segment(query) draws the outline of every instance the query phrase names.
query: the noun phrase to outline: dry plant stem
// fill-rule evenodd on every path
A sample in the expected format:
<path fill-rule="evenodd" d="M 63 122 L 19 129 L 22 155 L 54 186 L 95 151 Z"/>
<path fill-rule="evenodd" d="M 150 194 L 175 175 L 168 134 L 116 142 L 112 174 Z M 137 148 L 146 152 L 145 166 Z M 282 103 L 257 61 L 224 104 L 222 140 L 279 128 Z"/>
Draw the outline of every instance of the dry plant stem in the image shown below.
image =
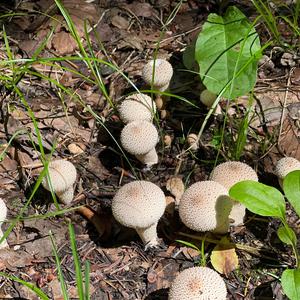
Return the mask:
<path fill-rule="evenodd" d="M 96 212 L 89 208 L 85 206 L 80 206 L 76 211 L 93 224 L 97 231 L 100 237 L 104 234 L 105 230 L 105 225 L 104 225 L 102 220 L 98 214 Z"/>
<path fill-rule="evenodd" d="M 146 246 L 156 246 L 158 245 L 157 228 L 157 223 L 154 223 L 154 224 L 147 228 L 136 228 L 136 230 L 141 239 Z"/>
<path fill-rule="evenodd" d="M 224 244 L 222 243 L 218 240 L 211 239 L 206 237 L 196 236 L 198 235 L 187 234 L 182 232 L 178 232 L 179 235 L 183 236 L 196 240 L 202 241 L 219 245 L 230 246 L 231 246 L 234 248 L 245 251 L 259 257 L 261 257 L 273 260 L 278 262 L 278 259 L 276 259 L 273 257 L 266 256 L 261 254 L 260 251 L 264 250 L 266 251 L 268 250 L 258 246 L 257 248 L 256 248 L 246 245 L 235 243 Z"/>
<path fill-rule="evenodd" d="M 282 130 L 283 126 L 284 116 L 286 108 L 286 104 L 289 91 L 291 76 L 294 70 L 294 68 L 292 68 L 289 73 L 287 80 L 287 84 L 285 93 L 283 106 L 280 121 L 280 127 L 278 137 L 277 145 L 281 144 L 280 143 Z"/>

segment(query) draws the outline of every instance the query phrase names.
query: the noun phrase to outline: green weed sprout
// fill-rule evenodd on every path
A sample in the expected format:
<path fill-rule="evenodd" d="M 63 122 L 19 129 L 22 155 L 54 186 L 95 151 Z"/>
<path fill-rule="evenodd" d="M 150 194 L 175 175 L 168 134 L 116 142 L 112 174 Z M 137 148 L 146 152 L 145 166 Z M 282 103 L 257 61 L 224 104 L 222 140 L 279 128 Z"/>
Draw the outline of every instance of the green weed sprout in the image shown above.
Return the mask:
<path fill-rule="evenodd" d="M 299 251 L 297 248 L 297 238 L 295 233 L 292 228 L 289 227 L 286 217 L 286 208 L 285 197 L 291 204 L 300 218 L 300 171 L 298 170 L 290 173 L 284 178 L 283 185 L 284 196 L 280 191 L 273 187 L 253 181 L 243 181 L 236 184 L 230 189 L 229 194 L 233 199 L 240 202 L 246 206 L 248 210 L 259 215 L 279 218 L 282 224 L 278 229 L 277 234 L 280 240 L 284 243 L 291 246 L 293 250 L 296 262 L 295 269 L 286 269 L 282 274 L 281 281 L 283 290 L 290 300 L 300 300 L 300 256 Z"/>

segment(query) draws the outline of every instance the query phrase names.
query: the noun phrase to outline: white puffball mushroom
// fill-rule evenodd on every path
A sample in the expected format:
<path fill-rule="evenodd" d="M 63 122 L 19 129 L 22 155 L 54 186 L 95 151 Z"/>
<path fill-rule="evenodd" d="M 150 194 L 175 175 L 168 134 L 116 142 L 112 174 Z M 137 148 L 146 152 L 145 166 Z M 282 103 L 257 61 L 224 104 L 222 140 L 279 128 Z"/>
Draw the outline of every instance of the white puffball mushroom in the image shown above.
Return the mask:
<path fill-rule="evenodd" d="M 225 162 L 220 164 L 214 168 L 210 175 L 209 179 L 217 182 L 224 186 L 228 191 L 235 184 L 241 181 L 248 180 L 258 181 L 258 176 L 254 169 L 248 165 L 244 163 L 236 161 Z M 242 204 L 236 201 L 233 201 L 233 207 L 229 217 L 234 221 L 233 225 L 243 224 L 243 220 L 246 212 L 246 207 Z"/>
<path fill-rule="evenodd" d="M 207 89 L 203 90 L 200 94 L 200 100 L 206 107 L 210 108 L 213 104 L 215 101 L 217 97 L 218 96 Z"/>
<path fill-rule="evenodd" d="M 275 169 L 275 173 L 278 178 L 279 183 L 282 189 L 283 185 L 283 181 L 284 177 L 288 175 L 289 173 L 293 171 L 300 170 L 300 162 L 296 159 L 292 157 L 283 157 L 285 158 L 281 158 L 277 163 Z"/>
<path fill-rule="evenodd" d="M 121 187 L 115 195 L 112 201 L 112 212 L 116 220 L 123 225 L 135 229 L 146 246 L 154 246 L 158 245 L 157 228 L 157 224 L 164 212 L 166 207 L 166 202 L 164 192 L 156 185 L 147 181 L 133 181 Z"/>
<path fill-rule="evenodd" d="M 197 151 L 199 147 L 198 138 L 197 134 L 191 133 L 189 135 L 188 133 L 187 140 L 186 138 L 189 147 L 191 151 Z"/>
<path fill-rule="evenodd" d="M 0 238 L 4 237 L 3 236 L 3 232 L 1 228 L 1 227 L 7 216 L 7 208 L 5 202 L 0 197 Z M 2 248 L 8 247 L 8 244 L 5 238 L 2 243 L 0 245 L 0 249 L 4 249 Z"/>
<path fill-rule="evenodd" d="M 49 177 L 53 191 L 64 204 L 70 204 L 73 199 L 74 195 L 74 190 L 73 185 L 76 181 L 77 173 L 75 166 L 71 162 L 63 160 L 54 160 L 49 163 L 48 168 L 49 173 Z M 50 185 L 48 181 L 48 177 L 46 175 L 41 183 L 46 190 L 51 191 Z"/>
<path fill-rule="evenodd" d="M 158 134 L 157 130 L 153 124 L 149 122 L 142 120 L 144 121 L 134 121 L 129 123 L 122 129 L 120 138 L 123 148 L 131 154 L 136 156 L 137 159 L 148 166 L 152 166 L 158 162 L 158 157 L 156 152 L 155 147 L 158 142 Z"/>
<path fill-rule="evenodd" d="M 184 270 L 180 272 L 172 283 L 170 289 L 169 296 L 168 300 L 226 300 L 227 292 L 225 283 L 222 277 L 215 271 L 207 267 L 193 267 Z"/>
<path fill-rule="evenodd" d="M 125 98 L 125 100 L 120 104 L 118 109 L 121 120 L 125 123 L 127 123 L 138 120 L 145 120 L 151 122 L 156 111 L 156 106 L 155 102 L 148 96 L 149 95 L 136 93 L 129 96 Z"/>
<path fill-rule="evenodd" d="M 228 195 L 228 192 L 225 187 L 218 183 L 213 181 L 201 181 L 193 184 L 184 192 L 179 203 L 179 216 L 183 223 L 189 228 L 196 231 L 211 231 L 222 234 L 228 232 L 229 226 L 229 216 L 232 206 L 232 201 Z"/>
<path fill-rule="evenodd" d="M 143 78 L 148 85 L 152 85 L 152 78 L 153 80 L 153 87 L 158 90 L 163 91 L 167 90 L 171 79 L 173 75 L 173 68 L 171 64 L 167 61 L 163 59 L 155 59 L 157 60 L 152 60 L 147 63 L 144 67 L 143 72 L 142 74 Z M 154 76 L 152 76 L 153 74 L 153 68 L 154 70 Z"/>

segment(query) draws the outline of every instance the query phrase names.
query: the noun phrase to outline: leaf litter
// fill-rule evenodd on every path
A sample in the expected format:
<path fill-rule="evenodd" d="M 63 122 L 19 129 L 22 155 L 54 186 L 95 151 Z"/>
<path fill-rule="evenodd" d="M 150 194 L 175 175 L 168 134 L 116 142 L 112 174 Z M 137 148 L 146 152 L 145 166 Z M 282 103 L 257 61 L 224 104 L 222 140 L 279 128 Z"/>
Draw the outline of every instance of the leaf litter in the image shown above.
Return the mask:
<path fill-rule="evenodd" d="M 117 187 L 132 180 L 132 171 L 109 137 L 103 140 L 96 135 L 98 130 L 89 113 L 84 112 L 70 97 L 60 98 L 56 88 L 46 80 L 27 75 L 19 84 L 36 117 L 42 137 L 42 142 L 47 153 L 51 153 L 53 141 L 57 141 L 54 157 L 67 158 L 75 163 L 81 176 L 77 186 L 77 205 L 87 205 L 105 220 L 106 236 L 100 237 L 93 225 L 79 215 L 70 212 L 64 215 L 51 218 L 19 221 L 9 238 L 10 249 L 1 250 L 0 268 L 17 275 L 27 274 L 23 279 L 28 280 L 49 291 L 53 299 L 60 299 L 61 295 L 48 235 L 51 228 L 60 251 L 63 270 L 66 275 L 69 294 L 76 298 L 73 267 L 74 263 L 70 251 L 66 225 L 68 218 L 74 223 L 80 259 L 91 261 L 91 299 L 166 299 L 169 285 L 179 271 L 199 262 L 199 253 L 193 249 L 174 244 L 178 231 L 187 231 L 179 221 L 173 202 L 179 199 L 184 190 L 182 179 L 189 176 L 190 182 L 207 179 L 210 170 L 202 161 L 214 159 L 216 153 L 211 146 L 211 136 L 221 123 L 216 119 L 204 139 L 204 145 L 198 152 L 200 159 L 195 161 L 187 155 L 179 165 L 177 157 L 182 146 L 182 131 L 188 131 L 192 126 L 195 131 L 199 129 L 194 121 L 194 111 L 180 103 L 166 106 L 172 117 L 161 125 L 173 137 L 170 146 L 162 151 L 162 161 L 159 167 L 147 172 L 138 169 L 139 175 L 167 189 L 176 199 L 168 196 L 169 210 L 159 224 L 159 235 L 164 238 L 165 247 L 154 253 L 144 251 L 134 232 L 122 227 L 111 218 L 110 204 Z M 170 1 L 158 1 L 156 5 L 135 1 L 100 1 L 100 5 L 78 1 L 62 1 L 68 10 L 85 47 L 84 20 L 88 15 L 89 20 L 87 24 L 92 40 L 94 50 L 101 58 L 113 60 L 142 89 L 140 77 L 144 62 L 152 56 L 161 28 L 161 15 L 168 16 L 174 4 Z M 275 160 L 283 153 L 299 157 L 299 145 L 298 102 L 299 86 L 296 67 L 290 79 L 289 97 L 285 100 L 287 78 L 285 71 L 296 59 L 290 57 L 288 63 L 283 66 L 281 62 L 289 56 L 282 54 L 282 60 L 271 60 L 273 65 L 260 71 L 255 93 L 261 105 L 255 103 L 252 127 L 260 136 L 275 131 L 282 125 L 282 137 L 274 148 L 272 139 L 268 145 L 270 152 L 262 159 L 260 167 L 272 172 Z M 24 192 L 35 182 L 35 165 L 39 156 L 37 136 L 28 113 L 12 95 L 4 100 L 14 105 L 13 109 L 5 112 L 9 123 L 0 122 L 1 148 L 8 144 L 10 137 L 18 130 L 26 128 L 33 135 L 23 134 L 19 135 L 0 164 L 0 179 L 1 195 L 11 209 L 9 218 L 15 217 L 25 202 Z M 14 46 L 23 58 L 30 57 L 47 36 L 53 31 L 41 56 L 52 57 L 67 55 L 76 55 L 77 47 L 53 1 L 44 0 L 38 2 L 22 1 L 17 10 L 27 13 L 12 19 L 10 28 L 6 25 L 8 35 L 15 36 L 17 42 Z M 248 297 L 253 300 L 256 287 L 262 282 L 267 283 L 274 279 L 270 276 L 260 274 L 260 281 L 248 270 L 260 264 L 268 265 L 263 256 L 238 250 L 242 282 L 236 277 L 237 257 L 234 249 L 225 249 L 218 245 L 213 250 L 210 244 L 205 247 L 212 255 L 212 266 L 217 257 L 217 269 L 226 275 L 229 288 L 229 299 L 235 299 L 249 289 Z M 212 5 L 192 1 L 183 4 L 161 43 L 158 54 L 171 59 L 178 69 L 182 68 L 178 52 L 191 42 L 198 32 Z M 36 71 L 71 88 L 107 122 L 112 124 L 111 130 L 118 136 L 120 125 L 118 118 L 109 118 L 112 114 L 99 90 L 75 74 L 61 69 L 62 65 L 90 76 L 88 69 L 81 61 L 63 62 L 52 67 L 41 64 L 32 65 Z M 243 242 L 255 248 L 262 241 L 270 255 L 278 255 L 280 262 L 288 261 L 288 257 L 282 258 L 277 247 L 282 247 L 273 239 L 272 232 L 276 230 L 277 223 L 270 222 L 265 233 L 266 220 L 250 221 L 250 225 L 235 228 L 231 235 L 234 242 Z M 117 100 L 130 90 L 130 85 L 116 73 L 103 71 L 104 82 L 113 98 Z M 55 211 L 50 195 L 41 190 L 26 211 L 26 215 L 38 215 Z M 197 77 L 190 74 L 184 75 L 191 81 L 178 92 L 184 96 L 193 98 L 198 106 L 199 85 Z M 35 299 L 26 289 L 19 286 L 19 291 L 7 282 L 0 291 L 5 296 Z M 247 107 L 245 100 L 232 105 L 230 118 L 235 118 Z M 278 299 L 282 299 L 281 290 L 274 284 L 270 290 Z M 108 57 L 103 54 L 97 43 L 97 33 L 104 44 Z M 46 11 L 53 19 L 37 14 L 27 16 L 34 10 Z M 200 107 L 197 118 L 205 113 L 205 109 Z M 185 129 L 180 122 L 173 120 L 182 117 Z M 103 159 L 105 152 L 108 156 L 108 161 Z M 169 176 L 178 173 L 178 178 Z M 276 268 L 267 270 L 276 273 Z M 45 199 L 50 200 L 47 208 Z M 7 55 L 1 50 L 1 57 Z M 253 160 L 250 155 L 244 159 Z M 261 293 L 268 292 L 268 286 Z M 178 80 L 176 71 L 174 81 Z"/>

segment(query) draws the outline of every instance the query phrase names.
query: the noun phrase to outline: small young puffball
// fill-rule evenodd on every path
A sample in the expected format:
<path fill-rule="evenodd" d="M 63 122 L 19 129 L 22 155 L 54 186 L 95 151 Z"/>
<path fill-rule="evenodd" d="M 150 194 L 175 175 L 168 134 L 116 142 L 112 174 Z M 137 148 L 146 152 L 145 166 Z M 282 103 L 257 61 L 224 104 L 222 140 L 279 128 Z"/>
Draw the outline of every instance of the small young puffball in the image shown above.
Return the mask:
<path fill-rule="evenodd" d="M 63 160 L 54 160 L 48 164 L 49 178 L 54 192 L 58 197 L 62 203 L 66 204 L 70 204 L 73 199 L 74 195 L 74 190 L 73 185 L 76 181 L 77 173 L 75 166 L 71 162 Z M 49 191 L 52 191 L 46 175 L 42 182 L 43 187 Z"/>
<path fill-rule="evenodd" d="M 191 133 L 189 134 L 188 134 L 187 138 L 187 142 L 189 147 L 191 151 L 197 151 L 199 147 L 198 142 L 198 138 L 197 134 Z"/>
<path fill-rule="evenodd" d="M 153 60 L 149 61 L 144 67 L 143 72 L 143 78 L 148 85 L 151 85 L 153 78 L 153 87 L 161 91 L 165 91 L 168 87 L 171 79 L 173 75 L 173 68 L 171 64 L 167 61 L 163 59 L 156 59 L 155 61 Z M 155 66 L 154 72 L 154 76 L 152 76 L 153 74 L 153 69 Z"/>
<path fill-rule="evenodd" d="M 291 172 L 296 170 L 300 170 L 300 162 L 296 159 L 292 157 L 283 157 L 277 162 L 275 170 L 275 174 L 277 175 L 279 184 L 280 184 L 281 188 L 283 187 L 283 179 Z"/>
<path fill-rule="evenodd" d="M 210 108 L 213 104 L 217 97 L 217 95 L 211 92 L 207 89 L 206 89 L 202 91 L 200 95 L 200 100 L 206 107 Z"/>

